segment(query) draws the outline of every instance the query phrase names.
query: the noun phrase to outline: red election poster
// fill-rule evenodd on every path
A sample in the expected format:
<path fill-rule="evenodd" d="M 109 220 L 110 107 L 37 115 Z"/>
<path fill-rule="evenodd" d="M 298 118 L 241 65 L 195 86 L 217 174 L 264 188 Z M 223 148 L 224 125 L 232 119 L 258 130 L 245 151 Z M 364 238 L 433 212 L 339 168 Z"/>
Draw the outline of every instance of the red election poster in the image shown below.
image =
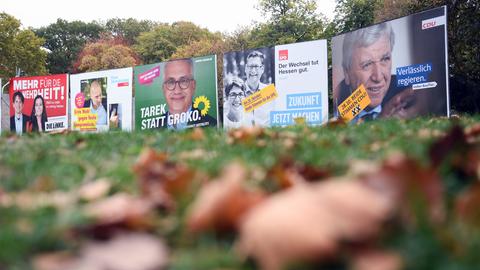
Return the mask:
<path fill-rule="evenodd" d="M 68 74 L 29 77 L 17 77 L 10 80 L 9 96 L 10 98 L 10 131 L 20 134 L 31 132 L 49 132 L 63 130 L 68 128 L 67 102 L 68 98 Z"/>

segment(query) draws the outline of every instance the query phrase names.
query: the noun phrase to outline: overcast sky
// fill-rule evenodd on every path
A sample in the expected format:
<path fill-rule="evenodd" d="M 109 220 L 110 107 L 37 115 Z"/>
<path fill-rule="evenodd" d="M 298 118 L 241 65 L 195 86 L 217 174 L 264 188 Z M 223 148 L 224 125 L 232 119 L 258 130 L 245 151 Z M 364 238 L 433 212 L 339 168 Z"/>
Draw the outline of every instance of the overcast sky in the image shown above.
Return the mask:
<path fill-rule="evenodd" d="M 54 23 L 59 17 L 68 21 L 78 20 L 89 22 L 93 20 L 102 21 L 112 18 L 127 18 L 132 17 L 140 20 L 145 19 L 154 21 L 171 23 L 179 20 L 189 21 L 213 31 L 232 32 L 240 26 L 247 26 L 253 21 L 262 21 L 261 15 L 255 7 L 259 0 L 141 0 L 126 1 L 122 0 L 111 1 L 101 0 L 83 0 L 79 1 L 59 0 L 0 0 L 0 11 L 8 13 L 21 21 L 23 27 L 32 27 L 36 28 Z M 332 20 L 336 0 L 317 0 L 318 10 Z"/>

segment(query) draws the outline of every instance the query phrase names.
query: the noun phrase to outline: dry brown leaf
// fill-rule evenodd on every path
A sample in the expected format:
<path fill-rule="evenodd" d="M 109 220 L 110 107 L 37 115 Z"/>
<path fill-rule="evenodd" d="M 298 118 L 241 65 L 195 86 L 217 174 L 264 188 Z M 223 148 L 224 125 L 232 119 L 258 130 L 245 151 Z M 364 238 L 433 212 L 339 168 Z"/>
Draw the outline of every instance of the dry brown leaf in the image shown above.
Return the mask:
<path fill-rule="evenodd" d="M 35 256 L 32 262 L 32 265 L 35 270 L 67 270 L 71 269 L 71 270 L 75 269 L 77 262 L 76 258 L 71 254 L 62 250 L 61 252 L 54 252 L 50 253 L 42 254 Z"/>
<path fill-rule="evenodd" d="M 467 141 L 471 143 L 478 141 L 480 137 L 480 123 L 476 123 L 476 124 L 470 126 L 466 128 L 464 132 L 467 138 Z"/>
<path fill-rule="evenodd" d="M 250 127 L 241 127 L 243 128 L 229 130 L 228 134 L 228 138 L 229 138 L 231 143 L 254 143 L 258 137 L 261 137 L 265 132 L 265 131 L 262 127 L 256 126 L 252 126 Z"/>
<path fill-rule="evenodd" d="M 312 184 L 299 185 L 269 197 L 266 201 L 250 211 L 246 216 L 241 226 L 241 237 L 239 241 L 238 248 L 243 255 L 255 258 L 263 270 L 276 270 L 290 262 L 306 260 L 308 261 L 325 259 L 336 255 L 342 242 L 348 242 L 365 241 L 377 235 L 384 221 L 391 216 L 395 208 L 394 202 L 376 190 L 358 181 L 345 181 L 334 179 L 333 180 Z"/>
<path fill-rule="evenodd" d="M 446 135 L 431 145 L 430 149 L 429 154 L 431 160 L 434 167 L 438 167 L 446 158 L 450 154 L 455 151 L 466 146 L 466 138 L 462 128 L 456 124 Z"/>
<path fill-rule="evenodd" d="M 40 177 L 36 177 L 33 183 L 30 187 L 29 189 L 35 192 L 50 192 L 54 190 L 55 190 L 56 186 L 54 181 L 51 177 L 45 176 L 38 176 Z"/>
<path fill-rule="evenodd" d="M 194 128 L 189 135 L 190 139 L 194 140 L 195 141 L 200 141 L 205 139 L 205 135 L 203 129 L 201 128 Z"/>
<path fill-rule="evenodd" d="M 130 195 L 122 193 L 118 193 L 114 195 L 101 200 L 90 203 L 85 205 L 84 210 L 85 215 L 95 219 L 95 223 L 83 230 L 90 232 L 101 238 L 107 237 L 113 232 L 109 228 L 122 227 L 137 230 L 143 230 L 153 227 L 152 212 L 155 206 L 153 202 L 149 200 L 140 198 L 136 198 Z"/>
<path fill-rule="evenodd" d="M 354 177 L 359 177 L 367 175 L 369 175 L 377 173 L 380 169 L 381 168 L 379 163 L 371 161 L 361 160 L 353 160 L 349 162 L 350 166 L 347 175 Z"/>
<path fill-rule="evenodd" d="M 111 188 L 111 184 L 109 180 L 104 178 L 97 180 L 93 182 L 87 183 L 81 186 L 78 191 L 79 198 L 87 201 L 91 201 L 96 200 L 105 196 L 108 194 Z"/>
<path fill-rule="evenodd" d="M 247 171 L 243 166 L 237 163 L 234 163 L 227 166 L 222 173 L 219 179 L 213 180 L 202 187 L 191 207 L 188 218 L 188 223 L 189 229 L 193 232 L 198 232 L 212 229 L 221 232 L 237 229 L 239 223 L 244 214 L 257 204 L 261 202 L 264 196 L 262 192 L 256 191 L 249 191 L 244 187 L 244 183 L 247 176 Z"/>
<path fill-rule="evenodd" d="M 304 183 L 308 181 L 313 181 L 320 180 L 326 178 L 330 175 L 327 170 L 316 167 L 295 162 L 290 158 L 284 158 L 269 170 L 268 175 L 269 177 L 273 178 L 282 189 L 288 188 L 292 186 Z"/>
<path fill-rule="evenodd" d="M 402 257 L 398 253 L 385 251 L 375 250 L 368 250 L 355 254 L 355 255 L 351 264 L 351 269 L 354 270 L 402 270 L 404 265 Z"/>
<path fill-rule="evenodd" d="M 181 160 L 190 159 L 210 159 L 215 157 L 216 156 L 215 152 L 208 152 L 205 150 L 201 148 L 197 148 L 190 151 L 188 151 L 180 152 L 177 157 Z"/>
<path fill-rule="evenodd" d="M 140 270 L 165 269 L 168 264 L 168 251 L 166 246 L 163 241 L 156 237 L 148 234 L 136 233 L 124 234 L 117 235 L 117 236 L 106 242 L 92 242 L 86 245 L 81 253 L 82 255 L 79 264 L 79 269 L 102 270 L 108 269 L 111 270 Z"/>
<path fill-rule="evenodd" d="M 346 123 L 344 119 L 342 118 L 332 118 L 332 119 L 328 121 L 327 126 L 329 128 L 343 127 L 346 126 Z"/>
<path fill-rule="evenodd" d="M 476 182 L 476 184 L 470 187 L 456 198 L 455 207 L 456 214 L 458 218 L 462 221 L 466 223 L 477 227 L 480 226 L 480 207 L 479 209 L 480 201 L 480 184 Z"/>
<path fill-rule="evenodd" d="M 416 161 L 408 158 L 400 153 L 394 153 L 385 160 L 379 171 L 368 174 L 361 177 L 366 184 L 389 196 L 391 198 L 399 203 L 404 202 L 402 211 L 406 222 L 411 223 L 415 223 L 414 214 L 416 203 L 421 203 L 425 205 L 431 222 L 441 223 L 445 218 L 444 193 L 444 187 L 436 169 L 428 167 L 424 168 Z"/>
<path fill-rule="evenodd" d="M 168 249 L 162 240 L 152 235 L 141 233 L 123 233 L 118 235 L 107 241 L 96 241 L 88 242 L 81 248 L 79 256 L 75 257 L 71 254 L 66 252 L 59 252 L 47 254 L 43 254 L 35 257 L 32 264 L 35 270 L 133 270 L 140 270 L 165 269 L 168 265 Z"/>
<path fill-rule="evenodd" d="M 143 150 L 134 166 L 134 171 L 136 174 L 139 181 L 140 188 L 143 195 L 159 204 L 166 206 L 168 208 L 172 203 L 170 200 L 169 195 L 177 198 L 178 197 L 188 193 L 192 181 L 195 173 L 183 164 L 169 161 L 165 153 L 158 153 L 152 149 L 148 148 Z"/>

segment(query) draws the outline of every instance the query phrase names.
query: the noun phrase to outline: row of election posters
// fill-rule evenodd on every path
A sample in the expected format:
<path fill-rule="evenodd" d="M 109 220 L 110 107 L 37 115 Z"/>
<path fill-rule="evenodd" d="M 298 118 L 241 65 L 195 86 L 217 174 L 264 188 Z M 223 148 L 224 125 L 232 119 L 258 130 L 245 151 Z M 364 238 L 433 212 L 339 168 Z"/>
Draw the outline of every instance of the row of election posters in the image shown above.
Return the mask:
<path fill-rule="evenodd" d="M 223 118 L 223 127 L 227 129 L 248 126 L 260 126 L 264 127 L 287 126 L 297 123 L 319 125 L 327 122 L 329 113 L 327 50 L 326 39 L 223 53 L 223 87 L 217 90 L 217 60 L 215 55 L 181 59 L 128 68 L 92 72 L 70 75 L 66 74 L 32 77 L 18 77 L 10 80 L 10 130 L 19 134 L 31 132 L 54 132 L 66 129 L 95 132 L 113 130 L 141 130 L 160 129 L 179 130 L 196 127 L 220 127 Z M 382 118 L 410 118 L 420 116 L 449 116 L 448 76 L 446 22 L 446 7 L 442 7 L 381 23 L 336 36 L 332 40 L 332 85 L 333 115 L 352 123 Z M 217 98 L 219 94 L 223 96 L 223 117 L 219 117 L 219 108 Z"/>

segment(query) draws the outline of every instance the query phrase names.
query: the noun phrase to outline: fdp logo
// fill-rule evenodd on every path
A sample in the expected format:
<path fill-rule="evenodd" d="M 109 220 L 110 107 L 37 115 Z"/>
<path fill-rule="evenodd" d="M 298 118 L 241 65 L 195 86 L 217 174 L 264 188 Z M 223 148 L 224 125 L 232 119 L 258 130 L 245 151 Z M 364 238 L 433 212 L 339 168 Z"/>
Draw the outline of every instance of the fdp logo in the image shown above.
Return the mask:
<path fill-rule="evenodd" d="M 288 59 L 288 50 L 279 50 L 279 61 L 289 60 Z"/>

